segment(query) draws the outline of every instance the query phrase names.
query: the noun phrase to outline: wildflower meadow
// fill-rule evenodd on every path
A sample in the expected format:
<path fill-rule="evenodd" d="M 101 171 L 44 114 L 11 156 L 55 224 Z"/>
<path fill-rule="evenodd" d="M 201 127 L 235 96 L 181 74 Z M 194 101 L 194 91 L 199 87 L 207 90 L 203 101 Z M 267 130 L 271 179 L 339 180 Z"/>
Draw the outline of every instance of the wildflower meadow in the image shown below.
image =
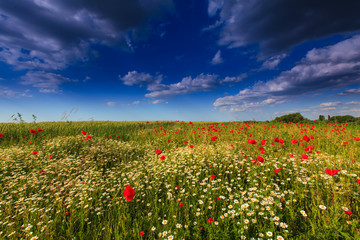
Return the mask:
<path fill-rule="evenodd" d="M 0 239 L 52 239 L 56 240 L 77 239 L 247 239 L 360 239 L 360 130 L 359 125 L 326 121 L 316 121 L 306 124 L 299 123 L 223 122 L 155 121 L 149 122 L 91 122 L 0 123 Z"/>

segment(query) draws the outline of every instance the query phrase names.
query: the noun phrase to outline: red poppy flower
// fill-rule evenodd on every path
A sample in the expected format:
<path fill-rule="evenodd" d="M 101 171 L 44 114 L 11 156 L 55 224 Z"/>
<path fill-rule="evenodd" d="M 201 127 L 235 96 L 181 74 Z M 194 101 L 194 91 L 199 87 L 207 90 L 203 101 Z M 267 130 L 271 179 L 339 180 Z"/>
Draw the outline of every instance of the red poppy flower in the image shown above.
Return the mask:
<path fill-rule="evenodd" d="M 88 133 L 85 131 L 81 131 L 82 134 L 85 135 Z"/>
<path fill-rule="evenodd" d="M 70 214 L 67 210 L 64 214 L 67 216 Z"/>
<path fill-rule="evenodd" d="M 32 129 L 30 129 L 30 133 L 32 134 L 36 134 L 38 132 Z"/>
<path fill-rule="evenodd" d="M 328 173 L 330 175 L 336 175 L 340 170 L 339 169 L 335 169 L 331 170 L 332 169 L 327 169 L 325 170 L 327 174 Z"/>
<path fill-rule="evenodd" d="M 273 171 L 276 173 L 278 173 L 279 172 L 281 168 L 278 168 Z"/>
<path fill-rule="evenodd" d="M 107 137 L 110 139 L 113 137 L 111 136 Z"/>
<path fill-rule="evenodd" d="M 217 200 L 220 200 L 220 197 L 217 197 Z"/>
<path fill-rule="evenodd" d="M 360 185 L 360 179 L 359 179 L 357 181 Z"/>
<path fill-rule="evenodd" d="M 46 171 L 42 170 L 39 172 L 40 175 Z"/>
<path fill-rule="evenodd" d="M 211 141 L 215 141 L 218 137 L 217 136 L 213 136 L 212 138 L 211 136 Z"/>
<path fill-rule="evenodd" d="M 179 186 L 176 186 L 177 189 L 179 189 Z"/>
<path fill-rule="evenodd" d="M 296 143 L 298 143 L 298 140 L 294 139 L 291 139 L 291 142 L 295 144 Z"/>
<path fill-rule="evenodd" d="M 135 192 L 133 188 L 129 186 L 127 186 L 124 191 L 123 194 L 127 201 L 131 201 L 134 197 L 135 196 Z"/>
<path fill-rule="evenodd" d="M 191 145 L 190 144 L 190 148 L 193 148 L 195 146 Z"/>
<path fill-rule="evenodd" d="M 32 154 L 35 155 L 39 152 L 36 151 L 32 151 Z"/>
<path fill-rule="evenodd" d="M 262 163 L 264 162 L 264 158 L 260 156 L 258 156 L 258 161 Z"/>
<path fill-rule="evenodd" d="M 47 158 L 52 159 L 53 159 L 53 156 L 50 156 Z"/>
<path fill-rule="evenodd" d="M 292 159 L 294 156 L 293 154 L 289 154 L 289 155 Z"/>
<path fill-rule="evenodd" d="M 360 137 L 354 137 L 355 142 L 356 141 L 360 141 Z"/>
<path fill-rule="evenodd" d="M 28 142 L 29 145 L 33 144 L 31 143 L 33 142 Z"/>
<path fill-rule="evenodd" d="M 265 151 L 265 150 L 263 147 L 259 147 L 260 152 L 261 151 Z"/>
<path fill-rule="evenodd" d="M 117 134 L 117 138 L 120 138 L 119 134 L 118 136 Z"/>
<path fill-rule="evenodd" d="M 166 158 L 163 154 L 160 158 L 162 161 L 166 159 Z"/>
<path fill-rule="evenodd" d="M 350 215 L 348 216 L 352 215 L 352 212 L 351 211 L 345 211 L 345 214 Z"/>
<path fill-rule="evenodd" d="M 142 237 L 144 235 L 144 231 L 141 231 L 140 234 Z"/>
<path fill-rule="evenodd" d="M 156 154 L 159 155 L 163 152 L 159 149 L 156 149 Z"/>
<path fill-rule="evenodd" d="M 0 133 L 0 137 L 3 137 L 4 136 L 3 133 Z"/>
<path fill-rule="evenodd" d="M 306 135 L 304 135 L 303 138 L 304 141 L 309 142 L 310 140 L 310 138 Z"/>
<path fill-rule="evenodd" d="M 210 223 L 214 222 L 215 221 L 211 218 L 209 218 L 208 221 Z"/>
<path fill-rule="evenodd" d="M 185 204 L 183 202 L 180 202 L 179 207 L 181 207 Z"/>
<path fill-rule="evenodd" d="M 44 130 L 40 128 L 37 129 L 38 132 L 42 132 Z"/>
<path fill-rule="evenodd" d="M 88 136 L 84 139 L 86 140 L 91 139 L 91 136 Z"/>
<path fill-rule="evenodd" d="M 275 138 L 274 140 L 275 142 L 279 142 L 279 138 Z"/>
<path fill-rule="evenodd" d="M 211 177 L 212 180 L 215 179 L 215 175 L 212 174 Z"/>
<path fill-rule="evenodd" d="M 302 159 L 308 159 L 308 155 L 304 154 L 302 154 Z"/>
<path fill-rule="evenodd" d="M 253 139 L 248 139 L 248 143 L 256 145 L 258 143 Z"/>

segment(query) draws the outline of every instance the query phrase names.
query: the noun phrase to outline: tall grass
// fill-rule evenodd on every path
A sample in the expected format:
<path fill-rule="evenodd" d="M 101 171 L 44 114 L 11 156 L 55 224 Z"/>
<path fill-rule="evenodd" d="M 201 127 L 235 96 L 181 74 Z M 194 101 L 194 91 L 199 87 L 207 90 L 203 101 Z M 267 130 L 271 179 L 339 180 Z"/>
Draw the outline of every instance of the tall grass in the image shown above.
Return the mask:
<path fill-rule="evenodd" d="M 64 122 L 0 124 L 0 133 L 4 134 L 0 139 L 0 239 L 205 239 L 359 239 L 359 204 L 360 178 L 359 173 L 360 133 L 357 125 L 317 122 L 309 125 L 273 123 L 160 122 Z M 135 197 L 128 202 L 123 195 L 126 186 L 131 186 L 135 191 Z M 341 170 L 332 176 L 325 170 Z M 251 144 L 249 139 L 254 139 L 257 144 Z M 38 132 L 31 135 L 30 129 Z"/>

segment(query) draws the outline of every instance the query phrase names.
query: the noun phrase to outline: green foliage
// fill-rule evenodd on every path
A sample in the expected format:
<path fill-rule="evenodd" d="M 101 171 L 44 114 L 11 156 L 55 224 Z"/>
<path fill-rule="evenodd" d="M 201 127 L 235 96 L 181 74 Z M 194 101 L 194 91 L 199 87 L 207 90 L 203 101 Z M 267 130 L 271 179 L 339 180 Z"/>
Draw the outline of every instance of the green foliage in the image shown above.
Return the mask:
<path fill-rule="evenodd" d="M 355 122 L 360 121 L 358 120 L 360 119 L 353 116 L 349 115 L 346 115 L 342 116 L 333 116 L 329 118 L 330 121 L 342 123 L 346 123 Z"/>
<path fill-rule="evenodd" d="M 274 119 L 274 122 L 282 122 L 287 123 L 291 122 L 294 123 L 299 123 L 310 122 L 310 120 L 305 118 L 298 112 L 299 113 L 294 113 L 281 116 Z"/>
<path fill-rule="evenodd" d="M 319 115 L 319 121 L 324 121 L 325 120 L 325 116 L 323 115 Z"/>

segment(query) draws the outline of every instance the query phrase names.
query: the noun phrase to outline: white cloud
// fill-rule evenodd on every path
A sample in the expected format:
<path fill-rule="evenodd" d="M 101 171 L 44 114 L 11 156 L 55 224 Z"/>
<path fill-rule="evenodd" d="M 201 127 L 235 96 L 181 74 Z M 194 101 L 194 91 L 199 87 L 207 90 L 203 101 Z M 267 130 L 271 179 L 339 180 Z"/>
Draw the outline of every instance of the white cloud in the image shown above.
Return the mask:
<path fill-rule="evenodd" d="M 131 104 L 135 105 L 140 104 L 140 101 L 135 101 Z"/>
<path fill-rule="evenodd" d="M 146 73 L 139 73 L 136 71 L 130 71 L 124 76 L 123 77 L 119 76 L 120 80 L 122 80 L 124 84 L 129 86 L 136 85 L 144 85 L 142 84 L 151 85 L 159 85 L 162 80 L 162 75 L 155 76 L 155 77 L 150 74 Z"/>
<path fill-rule="evenodd" d="M 340 104 L 342 103 L 338 101 L 339 102 L 331 102 L 321 103 L 319 106 L 320 108 L 325 107 L 335 107 L 339 105 Z"/>
<path fill-rule="evenodd" d="M 239 82 L 243 79 L 247 77 L 247 73 L 240 74 L 239 76 L 233 77 L 226 76 L 224 79 L 219 79 L 219 76 L 215 74 L 206 74 L 202 73 L 194 78 L 190 77 L 192 76 L 185 77 L 179 82 L 167 85 L 162 83 L 163 75 L 159 75 L 154 76 L 148 73 L 133 71 L 129 71 L 124 77 L 119 75 L 119 79 L 126 85 L 130 86 L 137 85 L 142 86 L 146 86 L 146 89 L 151 92 L 145 95 L 145 97 L 152 98 L 169 98 L 173 97 L 177 95 L 183 95 L 203 91 L 212 91 L 216 90 L 218 85 L 224 83 L 232 83 Z"/>
<path fill-rule="evenodd" d="M 107 106 L 114 107 L 116 104 L 116 102 L 110 101 L 108 101 L 107 104 Z"/>
<path fill-rule="evenodd" d="M 30 91 L 25 90 L 27 91 L 22 92 L 16 91 L 9 89 L 6 87 L 0 87 L 0 98 L 11 98 L 28 97 L 32 97 L 32 95 L 27 93 Z"/>
<path fill-rule="evenodd" d="M 345 91 L 338 94 L 339 95 L 343 96 L 348 95 L 360 95 L 360 88 L 358 89 L 349 89 Z"/>
<path fill-rule="evenodd" d="M 261 70 L 264 69 L 274 69 L 281 61 L 283 59 L 288 55 L 284 53 L 282 54 L 271 57 L 265 61 L 262 65 Z"/>
<path fill-rule="evenodd" d="M 252 86 L 241 91 L 237 95 L 218 98 L 214 103 L 214 107 L 221 107 L 223 111 L 224 109 L 246 109 L 261 106 L 263 106 L 262 101 L 267 98 L 275 99 L 278 102 L 293 96 L 297 96 L 329 89 L 336 89 L 350 85 L 360 83 L 360 34 L 351 38 L 330 46 L 319 49 L 313 49 L 296 65 L 290 70 L 282 72 L 278 77 L 266 82 L 259 81 Z"/>
<path fill-rule="evenodd" d="M 58 74 L 50 73 L 42 71 L 30 71 L 20 78 L 24 81 L 22 81 L 21 84 L 26 85 L 30 85 L 39 89 L 40 92 L 47 93 L 61 93 L 61 90 L 59 86 L 60 85 L 67 82 L 70 82 L 71 80 Z"/>
<path fill-rule="evenodd" d="M 218 76 L 213 74 L 201 74 L 194 78 L 188 77 L 183 78 L 181 82 L 176 83 L 168 85 L 161 84 L 152 86 L 154 87 L 147 89 L 153 91 L 145 95 L 146 97 L 153 98 L 169 98 L 178 95 L 188 94 L 200 91 L 212 91 L 216 90 L 218 84 L 217 80 Z"/>
<path fill-rule="evenodd" d="M 154 104 L 158 104 L 163 103 L 167 104 L 169 103 L 164 100 L 160 99 L 159 100 L 155 100 L 151 102 Z"/>
<path fill-rule="evenodd" d="M 360 101 L 352 101 L 350 102 L 344 103 L 348 105 L 355 104 L 355 105 L 360 104 Z"/>
<path fill-rule="evenodd" d="M 241 74 L 235 77 L 228 77 L 230 76 L 225 77 L 222 81 L 221 79 L 221 83 L 230 82 L 230 83 L 241 82 L 245 77 L 246 79 L 247 75 L 248 74 L 245 73 Z"/>
<path fill-rule="evenodd" d="M 212 65 L 216 65 L 224 62 L 223 61 L 223 60 L 221 56 L 221 52 L 219 49 L 214 56 L 211 62 Z"/>

